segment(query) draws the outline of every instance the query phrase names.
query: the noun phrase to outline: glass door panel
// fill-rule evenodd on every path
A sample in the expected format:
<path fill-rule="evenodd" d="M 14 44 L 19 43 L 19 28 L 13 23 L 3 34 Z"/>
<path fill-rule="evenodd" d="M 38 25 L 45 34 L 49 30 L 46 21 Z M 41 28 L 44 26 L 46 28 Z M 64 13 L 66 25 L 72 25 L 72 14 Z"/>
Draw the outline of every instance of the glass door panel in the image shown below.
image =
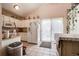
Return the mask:
<path fill-rule="evenodd" d="M 41 23 L 41 41 L 51 41 L 51 21 L 49 20 L 42 20 Z"/>

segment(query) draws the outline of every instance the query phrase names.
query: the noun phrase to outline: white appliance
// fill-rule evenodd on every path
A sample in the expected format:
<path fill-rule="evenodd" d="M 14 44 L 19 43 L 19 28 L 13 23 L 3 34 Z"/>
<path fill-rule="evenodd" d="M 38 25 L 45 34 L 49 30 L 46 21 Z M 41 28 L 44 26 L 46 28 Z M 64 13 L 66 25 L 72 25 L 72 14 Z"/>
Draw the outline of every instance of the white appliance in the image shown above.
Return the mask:
<path fill-rule="evenodd" d="M 31 43 L 37 43 L 38 42 L 37 37 L 37 26 L 36 22 L 31 22 L 30 25 L 30 30 L 27 34 L 28 41 L 27 39 L 27 41 Z"/>

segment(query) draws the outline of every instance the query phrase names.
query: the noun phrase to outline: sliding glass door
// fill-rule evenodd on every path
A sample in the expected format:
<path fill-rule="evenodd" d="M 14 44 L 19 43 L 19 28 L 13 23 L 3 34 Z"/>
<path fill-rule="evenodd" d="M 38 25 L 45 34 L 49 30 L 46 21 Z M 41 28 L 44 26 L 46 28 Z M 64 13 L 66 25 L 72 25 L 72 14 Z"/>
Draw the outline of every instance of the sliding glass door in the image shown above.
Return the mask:
<path fill-rule="evenodd" d="M 51 23 L 50 19 L 48 20 L 47 18 L 46 20 L 42 20 L 41 23 L 41 41 L 51 41 Z"/>
<path fill-rule="evenodd" d="M 40 27 L 40 37 L 41 41 L 49 41 L 47 42 L 51 41 L 55 41 L 54 37 L 55 33 L 63 33 L 63 18 L 57 18 L 53 19 L 47 19 L 41 20 Z"/>
<path fill-rule="evenodd" d="M 52 35 L 52 41 L 55 41 L 54 35 L 56 34 L 54 33 L 63 33 L 63 18 L 56 18 L 52 19 L 51 23 L 52 21 L 52 31 L 51 29 Z"/>

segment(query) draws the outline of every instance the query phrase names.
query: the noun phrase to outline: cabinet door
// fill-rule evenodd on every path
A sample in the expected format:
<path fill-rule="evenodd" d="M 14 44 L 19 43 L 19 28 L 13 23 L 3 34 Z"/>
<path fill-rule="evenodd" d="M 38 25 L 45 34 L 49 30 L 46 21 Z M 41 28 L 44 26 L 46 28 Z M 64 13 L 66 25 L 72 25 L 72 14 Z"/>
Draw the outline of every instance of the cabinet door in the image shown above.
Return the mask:
<path fill-rule="evenodd" d="M 27 22 L 25 20 L 21 20 L 20 22 L 20 26 L 23 27 L 27 27 Z"/>
<path fill-rule="evenodd" d="M 70 41 L 64 41 L 66 40 L 62 41 L 62 49 L 61 54 L 64 56 L 72 56 L 72 42 Z"/>
<path fill-rule="evenodd" d="M 16 19 L 11 17 L 10 18 L 10 22 L 15 22 Z"/>
<path fill-rule="evenodd" d="M 21 40 L 23 41 L 27 41 L 27 33 L 19 33 L 20 37 L 21 35 Z"/>
<path fill-rule="evenodd" d="M 10 17 L 3 15 L 3 18 L 4 22 L 9 22 L 10 21 Z"/>
<path fill-rule="evenodd" d="M 72 53 L 75 57 L 76 56 L 78 55 L 79 57 L 79 42 L 77 41 L 73 41 L 72 44 L 73 48 L 72 46 Z"/>
<path fill-rule="evenodd" d="M 30 42 L 31 44 L 31 33 L 29 32 L 27 32 L 27 42 Z"/>
<path fill-rule="evenodd" d="M 16 27 L 21 27 L 21 25 L 19 20 L 15 20 Z"/>
<path fill-rule="evenodd" d="M 21 26 L 24 27 L 29 27 L 29 20 L 22 20 L 21 22 Z"/>

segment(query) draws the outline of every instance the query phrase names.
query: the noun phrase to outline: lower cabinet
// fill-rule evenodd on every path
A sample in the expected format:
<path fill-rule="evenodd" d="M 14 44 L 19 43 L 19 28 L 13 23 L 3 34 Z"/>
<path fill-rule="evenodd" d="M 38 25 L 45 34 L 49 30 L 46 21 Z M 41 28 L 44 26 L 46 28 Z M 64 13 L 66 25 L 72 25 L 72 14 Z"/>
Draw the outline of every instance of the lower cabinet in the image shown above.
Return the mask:
<path fill-rule="evenodd" d="M 17 34 L 21 36 L 21 40 L 23 41 L 27 41 L 27 33 L 25 32 L 20 32 Z"/>
<path fill-rule="evenodd" d="M 2 40 L 1 43 L 1 49 L 0 47 L 1 51 L 1 56 L 6 56 L 7 54 L 7 46 L 12 43 L 17 42 L 21 42 L 21 37 L 19 36 L 15 36 L 17 37 L 6 39 Z"/>
<path fill-rule="evenodd" d="M 33 34 L 32 36 L 30 32 L 19 32 L 18 35 L 21 36 L 21 40 L 23 41 L 27 41 L 29 43 L 33 43 L 37 44 L 38 40 L 37 42 L 37 36 Z"/>
<path fill-rule="evenodd" d="M 30 32 L 28 32 L 27 35 L 27 41 L 28 43 L 32 43 L 37 44 L 38 41 L 37 36 L 34 32 L 34 34 Z"/>
<path fill-rule="evenodd" d="M 60 40 L 58 48 L 59 55 L 62 56 L 78 56 L 79 54 L 79 41 L 75 41 L 67 40 Z"/>

